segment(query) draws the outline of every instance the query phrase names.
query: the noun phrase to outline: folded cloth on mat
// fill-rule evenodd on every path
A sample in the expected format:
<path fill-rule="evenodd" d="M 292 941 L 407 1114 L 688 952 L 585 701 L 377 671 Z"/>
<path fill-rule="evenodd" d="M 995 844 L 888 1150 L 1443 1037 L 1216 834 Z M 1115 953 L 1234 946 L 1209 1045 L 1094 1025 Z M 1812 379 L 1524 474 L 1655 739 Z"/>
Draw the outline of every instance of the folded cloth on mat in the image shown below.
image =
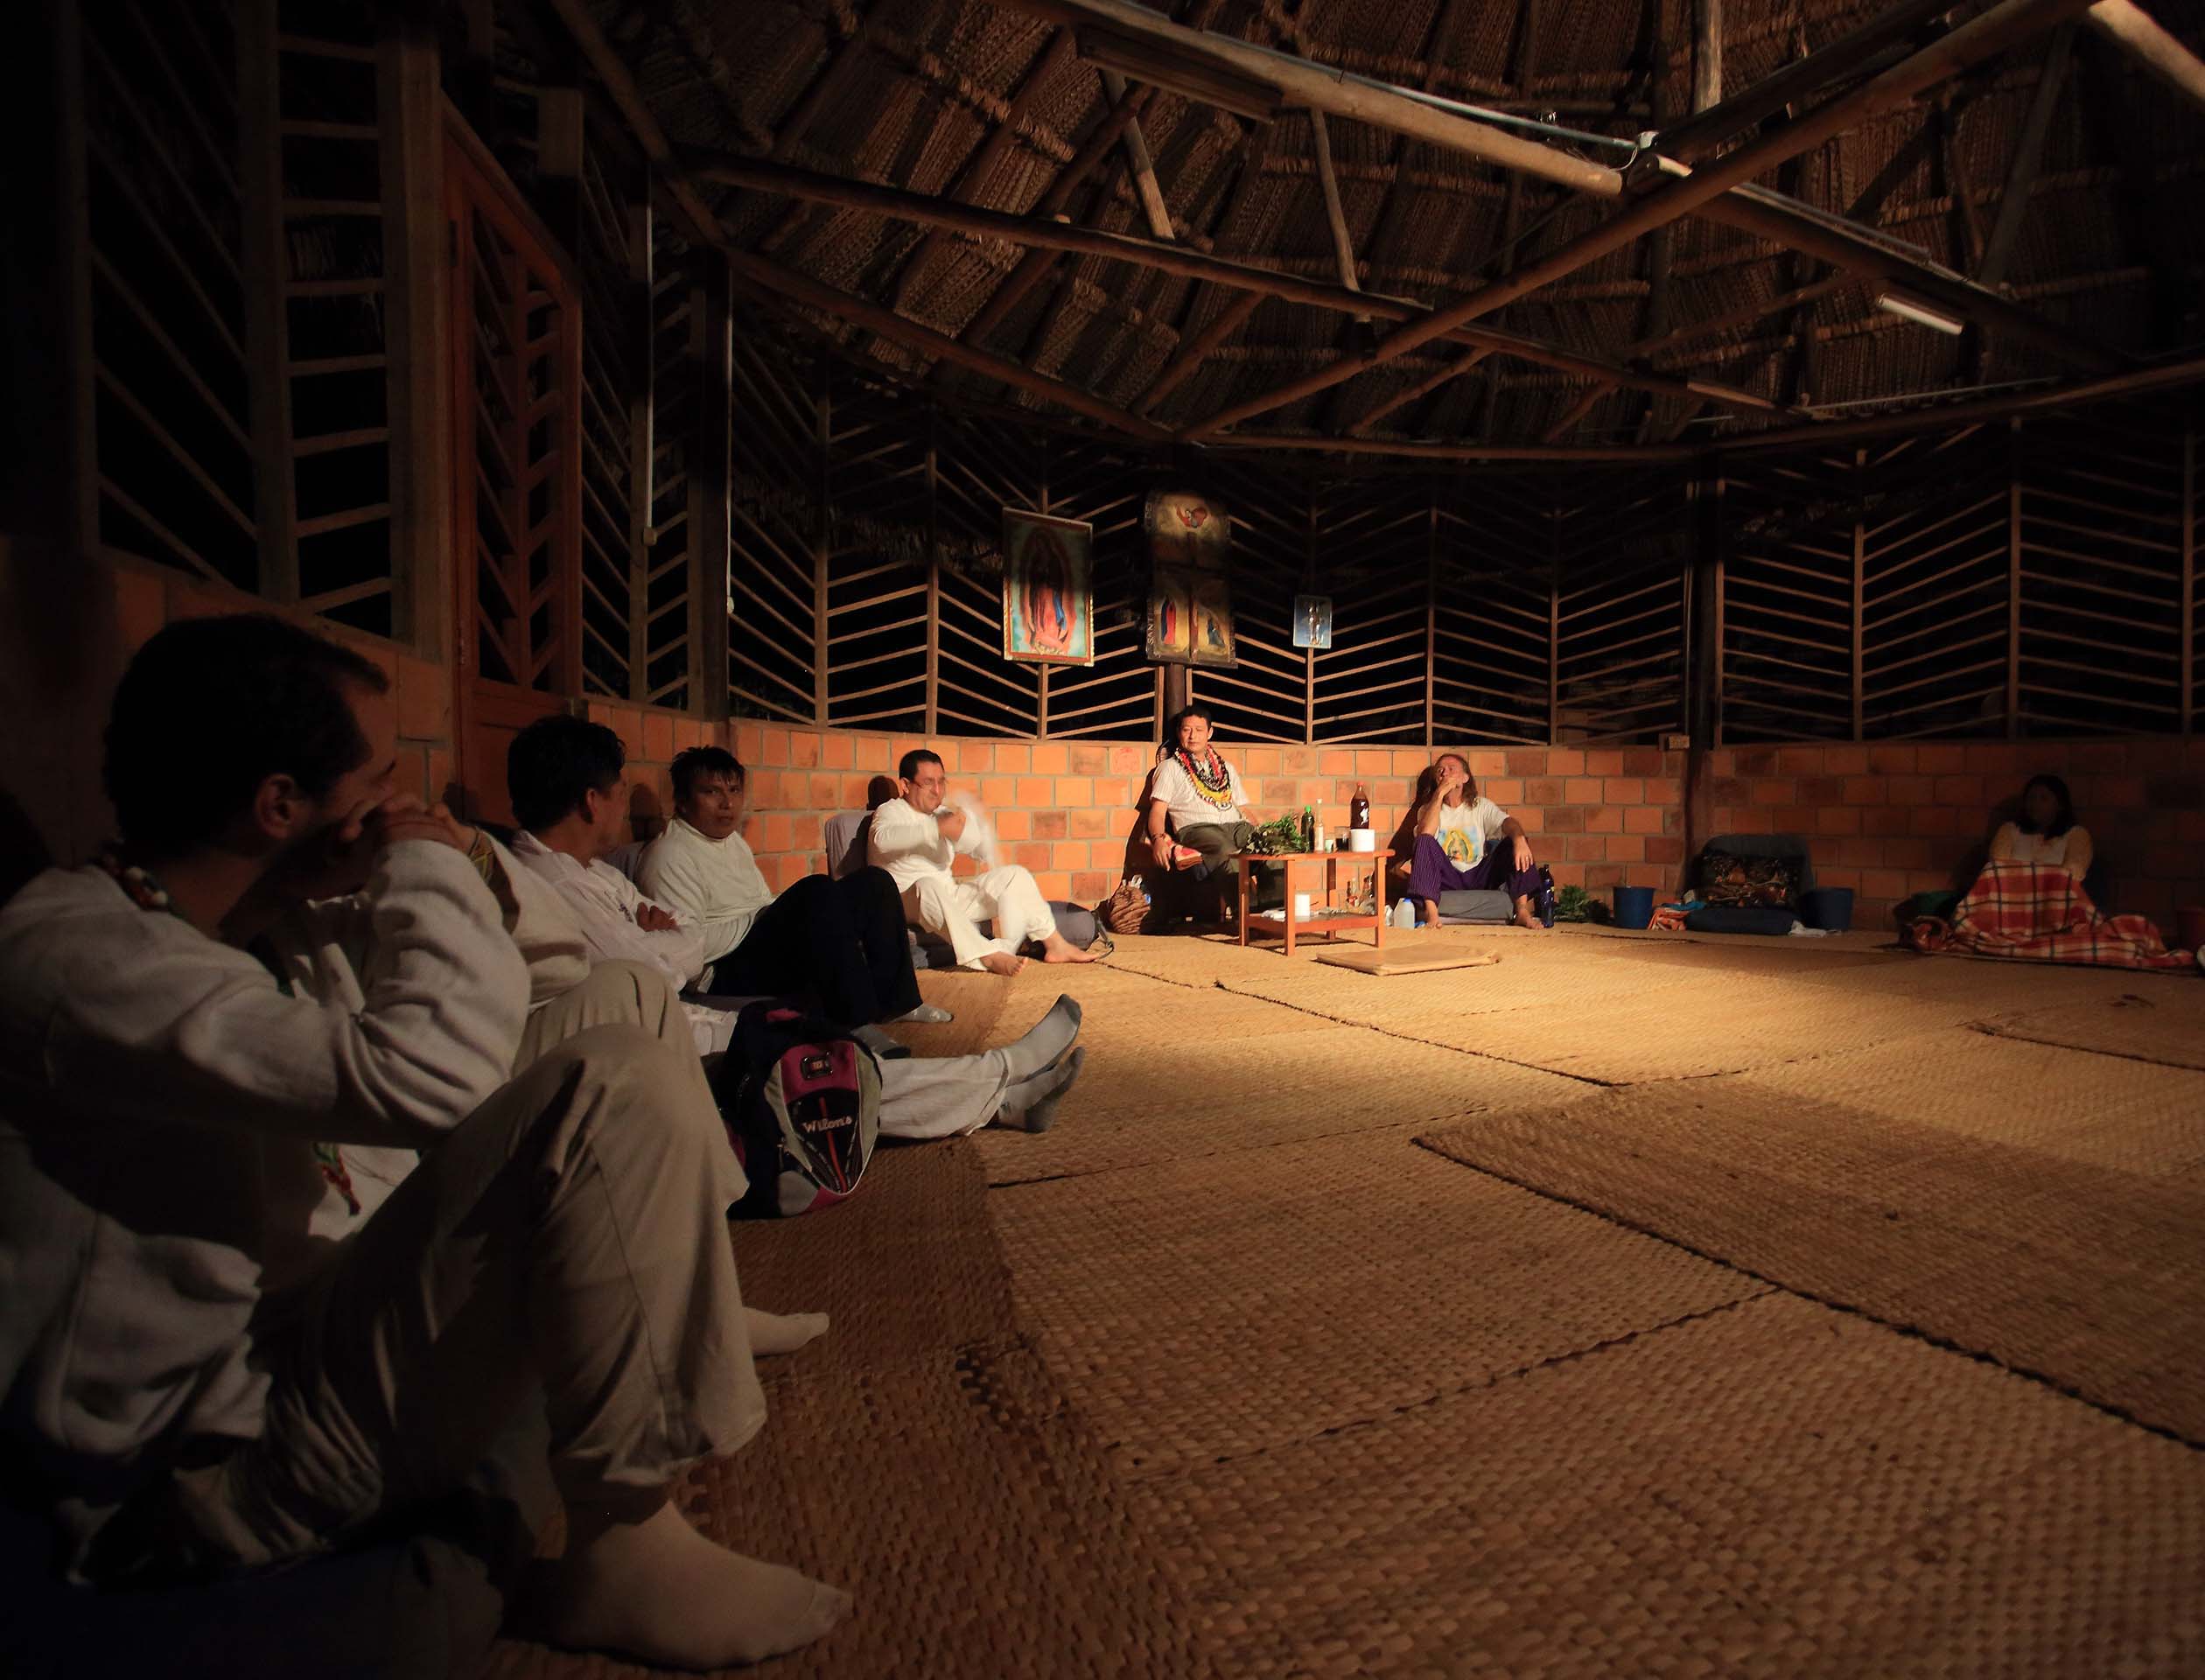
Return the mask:
<path fill-rule="evenodd" d="M 2169 948 L 2149 919 L 2136 915 L 2105 916 L 2098 911 L 2076 881 L 2062 867 L 1995 860 L 1987 865 L 1948 919 L 1933 915 L 1913 918 L 1902 928 L 1902 940 L 1914 949 L 2143 970 L 2182 970 L 2198 966 L 2194 953 Z"/>

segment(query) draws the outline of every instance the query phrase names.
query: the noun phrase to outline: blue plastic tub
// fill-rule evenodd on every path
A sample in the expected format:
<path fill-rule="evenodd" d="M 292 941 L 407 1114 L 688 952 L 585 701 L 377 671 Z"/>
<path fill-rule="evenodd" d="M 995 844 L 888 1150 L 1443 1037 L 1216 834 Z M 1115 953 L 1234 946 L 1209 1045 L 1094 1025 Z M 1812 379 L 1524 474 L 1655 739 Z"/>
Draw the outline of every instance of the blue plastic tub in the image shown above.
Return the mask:
<path fill-rule="evenodd" d="M 1801 898 L 1801 919 L 1808 928 L 1836 933 L 1849 932 L 1854 901 L 1854 890 L 1840 887 L 1809 889 Z"/>
<path fill-rule="evenodd" d="M 1655 890 L 1648 887 L 1620 886 L 1613 888 L 1614 924 L 1625 928 L 1643 929 L 1649 926 L 1655 906 Z"/>

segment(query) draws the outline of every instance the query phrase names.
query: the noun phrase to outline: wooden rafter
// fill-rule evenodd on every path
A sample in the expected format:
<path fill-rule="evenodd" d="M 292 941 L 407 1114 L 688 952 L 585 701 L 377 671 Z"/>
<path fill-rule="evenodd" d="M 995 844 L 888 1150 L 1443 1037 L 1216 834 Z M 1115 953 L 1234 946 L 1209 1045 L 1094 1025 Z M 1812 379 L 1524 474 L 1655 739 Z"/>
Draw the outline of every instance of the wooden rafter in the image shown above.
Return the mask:
<path fill-rule="evenodd" d="M 1399 409 L 1421 399 L 1445 384 L 1474 369 L 1493 353 L 1483 348 L 1473 351 L 1446 364 L 1430 374 L 1368 408 L 1347 428 L 1351 435 L 1362 432 Z"/>
<path fill-rule="evenodd" d="M 2029 199 L 2040 169 L 2046 140 L 2073 53 L 2075 25 L 2065 26 L 2054 33 L 2006 180 L 1993 228 L 1987 241 L 1977 278 L 1983 285 L 1996 287 L 2004 283 L 2018 243 Z"/>
<path fill-rule="evenodd" d="M 1414 303 L 1190 249 L 1070 223 L 1012 215 L 762 161 L 691 154 L 690 178 L 788 194 L 1032 247 L 1107 257 L 1195 278 L 1214 281 L 1329 311 L 1409 322 L 1427 313 Z M 1720 384 L 1634 370 L 1493 327 L 1465 326 L 1449 335 L 1494 352 L 1626 386 L 1674 395 L 1691 391 L 1745 412 L 1765 413 L 1778 405 Z"/>
<path fill-rule="evenodd" d="M 1128 117 L 1124 134 L 1130 178 L 1153 237 L 1168 241 L 1174 237 L 1173 227 L 1156 171 L 1154 160 L 1138 116 Z M 1130 95 L 1124 78 L 1114 70 L 1104 69 L 1100 74 L 1109 102 L 1114 108 L 1124 103 Z"/>
<path fill-rule="evenodd" d="M 1967 66 L 2082 12 L 2088 0 L 2002 0 L 2001 4 L 1867 82 L 1772 134 L 1644 195 L 1623 211 L 1526 267 L 1395 332 L 1381 341 L 1371 360 L 1383 361 L 1413 349 L 1620 248 L 1644 234 L 1704 206 L 1737 186 L 1875 116 L 1901 108 Z M 1181 432 L 1189 441 L 1211 437 L 1231 425 L 1340 383 L 1368 365 L 1341 357 L 1324 368 L 1233 405 Z"/>
<path fill-rule="evenodd" d="M 1130 0 L 1004 0 L 1010 8 L 1063 23 L 1102 28 L 1116 38 L 1134 39 L 1185 65 L 1274 89 L 1284 102 L 1338 116 L 1366 121 L 1598 195 L 1615 197 L 1623 190 L 1620 172 L 1479 122 L 1411 100 L 1402 94 L 1358 81 L 1283 54 L 1273 54 L 1221 34 L 1183 27 Z"/>

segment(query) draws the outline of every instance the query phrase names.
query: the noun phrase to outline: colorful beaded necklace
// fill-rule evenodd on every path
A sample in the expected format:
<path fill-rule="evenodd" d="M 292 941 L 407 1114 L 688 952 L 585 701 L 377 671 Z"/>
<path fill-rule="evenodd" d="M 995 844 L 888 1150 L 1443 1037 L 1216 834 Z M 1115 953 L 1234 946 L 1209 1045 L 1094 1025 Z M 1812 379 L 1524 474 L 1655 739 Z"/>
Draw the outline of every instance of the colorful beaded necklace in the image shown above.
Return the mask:
<path fill-rule="evenodd" d="M 1219 753 L 1213 748 L 1200 759 L 1183 749 L 1176 750 L 1174 756 L 1193 783 L 1199 797 L 1208 803 L 1223 810 L 1233 803 L 1230 773 Z"/>

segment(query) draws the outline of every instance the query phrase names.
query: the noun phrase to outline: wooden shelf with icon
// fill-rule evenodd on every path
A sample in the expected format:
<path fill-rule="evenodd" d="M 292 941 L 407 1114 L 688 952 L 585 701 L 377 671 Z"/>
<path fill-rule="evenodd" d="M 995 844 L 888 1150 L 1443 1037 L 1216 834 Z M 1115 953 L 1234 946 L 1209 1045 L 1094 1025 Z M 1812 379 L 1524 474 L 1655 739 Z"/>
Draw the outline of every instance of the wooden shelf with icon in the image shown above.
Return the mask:
<path fill-rule="evenodd" d="M 1250 852 L 1238 854 L 1237 943 L 1246 947 L 1253 935 L 1283 937 L 1284 956 L 1292 956 L 1298 938 L 1370 929 L 1374 934 L 1374 946 L 1382 948 L 1386 927 L 1386 864 L 1393 854 L 1390 848 L 1368 851 L 1335 850 L 1264 854 Z M 1252 911 L 1251 900 L 1259 866 L 1278 865 L 1284 876 L 1282 912 L 1276 913 Z M 1320 906 L 1312 892 L 1307 915 L 1296 915 L 1295 865 L 1324 864 L 1324 899 Z M 1350 902 L 1340 900 L 1340 886 L 1344 874 L 1352 889 L 1364 869 L 1370 872 L 1368 897 L 1357 894 Z"/>

